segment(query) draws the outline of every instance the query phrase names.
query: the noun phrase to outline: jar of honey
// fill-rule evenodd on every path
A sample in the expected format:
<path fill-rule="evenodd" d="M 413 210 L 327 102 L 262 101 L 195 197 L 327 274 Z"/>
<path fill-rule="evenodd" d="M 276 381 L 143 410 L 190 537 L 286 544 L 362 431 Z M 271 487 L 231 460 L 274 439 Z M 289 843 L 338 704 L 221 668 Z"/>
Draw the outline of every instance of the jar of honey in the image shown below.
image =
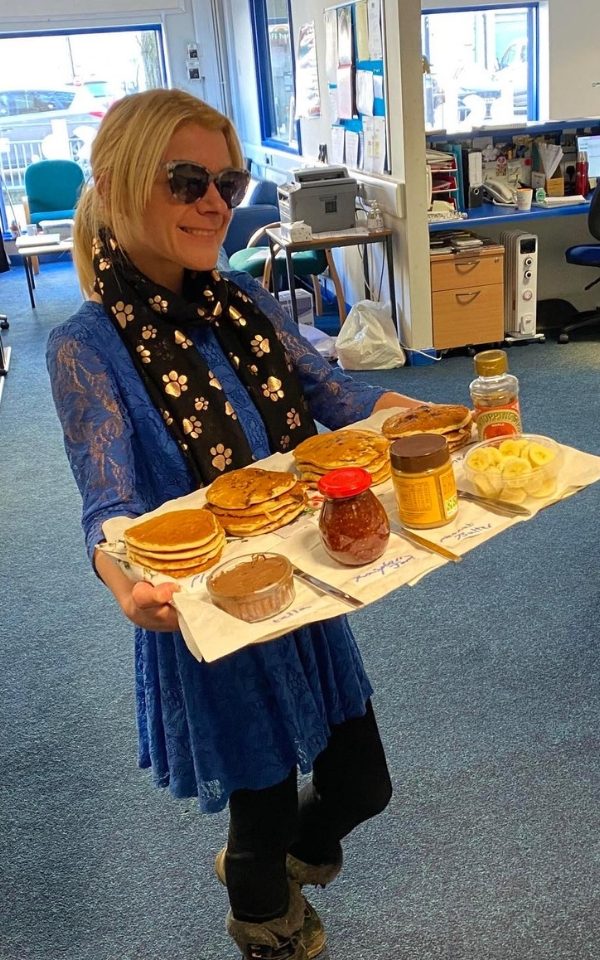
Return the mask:
<path fill-rule="evenodd" d="M 325 498 L 323 503 L 319 520 L 319 530 L 324 548 L 331 557 L 344 565 L 357 566 L 369 563 L 380 557 L 386 549 L 390 534 L 389 519 L 383 506 L 371 489 L 371 475 L 365 469 L 352 467 L 332 470 L 319 479 L 318 488 Z"/>
<path fill-rule="evenodd" d="M 400 438 L 393 442 L 390 449 L 393 482 L 400 519 L 402 525 L 419 529 L 427 529 L 442 526 L 454 519 L 458 510 L 458 498 L 455 478 L 446 440 L 442 435 L 422 433 Z"/>

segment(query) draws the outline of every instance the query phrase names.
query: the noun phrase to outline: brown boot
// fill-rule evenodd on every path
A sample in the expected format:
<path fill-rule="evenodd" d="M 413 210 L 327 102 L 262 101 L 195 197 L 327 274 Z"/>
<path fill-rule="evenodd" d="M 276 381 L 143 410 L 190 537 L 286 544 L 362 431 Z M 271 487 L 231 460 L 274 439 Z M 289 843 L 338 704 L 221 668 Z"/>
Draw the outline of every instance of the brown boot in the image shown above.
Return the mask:
<path fill-rule="evenodd" d="M 301 934 L 304 914 L 304 900 L 296 884 L 290 883 L 290 896 L 288 909 L 285 915 L 262 923 L 254 923 L 236 920 L 230 910 L 227 916 L 227 930 L 240 949 L 244 960 L 307 960 L 307 953 Z"/>
<path fill-rule="evenodd" d="M 315 908 L 301 895 L 304 902 L 304 916 L 301 933 L 306 953 L 307 960 L 313 960 L 324 950 L 326 942 L 326 933 L 322 922 Z M 223 847 L 216 856 L 214 866 L 217 878 L 225 885 L 225 869 L 227 848 Z M 298 864 L 306 867 L 310 865 L 302 865 L 300 861 L 288 855 L 286 863 L 289 877 L 295 887 L 299 890 L 301 883 L 293 874 L 300 873 Z M 318 879 L 313 881 L 303 880 L 302 882 L 314 882 L 324 886 L 329 880 Z M 338 868 L 331 878 L 337 876 Z M 290 861 L 294 861 L 291 865 L 292 869 L 290 871 Z M 312 868 L 318 870 L 323 868 Z"/>

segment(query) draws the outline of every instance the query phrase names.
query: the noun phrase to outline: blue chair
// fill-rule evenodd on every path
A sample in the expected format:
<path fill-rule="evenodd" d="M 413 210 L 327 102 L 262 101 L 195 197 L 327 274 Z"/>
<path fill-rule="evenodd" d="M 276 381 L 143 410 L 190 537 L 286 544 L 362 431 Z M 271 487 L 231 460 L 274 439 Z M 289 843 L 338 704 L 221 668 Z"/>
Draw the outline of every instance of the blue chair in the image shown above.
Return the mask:
<path fill-rule="evenodd" d="M 24 205 L 27 222 L 38 224 L 43 220 L 65 220 L 74 218 L 75 209 L 84 181 L 84 175 L 80 166 L 72 160 L 41 160 L 28 166 L 25 171 L 24 182 L 26 195 Z"/>
<path fill-rule="evenodd" d="M 600 242 L 572 246 L 566 250 L 566 262 L 573 264 L 600 269 Z M 559 343 L 568 343 L 571 332 L 578 329 L 600 325 L 600 306 L 596 308 L 579 312 L 575 321 L 568 324 L 561 329 L 558 338 Z M 593 194 L 588 214 L 588 230 L 596 240 L 600 241 L 600 185 L 598 185 Z M 600 282 L 600 275 L 583 288 L 587 291 Z"/>

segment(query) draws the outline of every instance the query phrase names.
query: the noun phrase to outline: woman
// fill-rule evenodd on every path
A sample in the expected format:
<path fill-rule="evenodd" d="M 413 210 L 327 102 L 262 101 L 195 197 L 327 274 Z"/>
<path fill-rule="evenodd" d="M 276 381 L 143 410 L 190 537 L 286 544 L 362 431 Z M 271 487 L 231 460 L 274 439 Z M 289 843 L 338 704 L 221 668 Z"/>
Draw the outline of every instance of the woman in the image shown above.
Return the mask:
<path fill-rule="evenodd" d="M 239 142 L 228 119 L 183 91 L 154 90 L 124 98 L 110 108 L 93 143 L 92 164 L 95 185 L 85 190 L 76 213 L 74 256 L 82 288 L 89 297 L 76 314 L 49 336 L 48 362 L 56 407 L 64 429 L 67 453 L 83 498 L 83 523 L 90 559 L 128 618 L 135 624 L 136 683 L 141 767 L 152 767 L 155 782 L 181 797 L 197 795 L 202 811 L 217 811 L 230 804 L 228 847 L 216 858 L 217 873 L 226 884 L 230 903 L 227 926 L 245 958 L 300 960 L 318 955 L 326 942 L 322 924 L 300 891 L 303 883 L 327 884 L 340 871 L 342 856 L 340 842 L 356 825 L 386 808 L 392 789 L 370 699 L 372 691 L 345 617 L 314 625 L 209 664 L 195 660 L 184 645 L 170 601 L 177 584 L 132 583 L 97 546 L 103 539 L 102 522 L 115 515 L 137 516 L 207 483 L 223 472 L 293 446 L 315 432 L 314 418 L 335 429 L 385 407 L 418 402 L 356 382 L 329 366 L 300 336 L 274 299 L 246 274 L 220 275 L 214 268 L 235 205 L 241 201 L 247 182 Z M 297 768 L 313 771 L 312 782 L 297 795 Z"/>

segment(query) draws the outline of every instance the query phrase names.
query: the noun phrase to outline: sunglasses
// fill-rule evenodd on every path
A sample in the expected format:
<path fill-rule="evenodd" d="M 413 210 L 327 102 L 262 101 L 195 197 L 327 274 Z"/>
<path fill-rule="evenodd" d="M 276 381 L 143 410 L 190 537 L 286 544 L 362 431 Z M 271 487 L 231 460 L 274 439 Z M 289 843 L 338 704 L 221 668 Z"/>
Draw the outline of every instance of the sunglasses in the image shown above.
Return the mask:
<path fill-rule="evenodd" d="M 250 178 L 248 171 L 242 169 L 228 168 L 216 174 L 211 172 L 203 165 L 187 161 L 174 160 L 165 164 L 170 189 L 173 196 L 182 203 L 189 204 L 193 203 L 204 197 L 208 190 L 211 183 L 214 183 L 219 194 L 230 210 L 239 205 L 245 194 Z"/>

